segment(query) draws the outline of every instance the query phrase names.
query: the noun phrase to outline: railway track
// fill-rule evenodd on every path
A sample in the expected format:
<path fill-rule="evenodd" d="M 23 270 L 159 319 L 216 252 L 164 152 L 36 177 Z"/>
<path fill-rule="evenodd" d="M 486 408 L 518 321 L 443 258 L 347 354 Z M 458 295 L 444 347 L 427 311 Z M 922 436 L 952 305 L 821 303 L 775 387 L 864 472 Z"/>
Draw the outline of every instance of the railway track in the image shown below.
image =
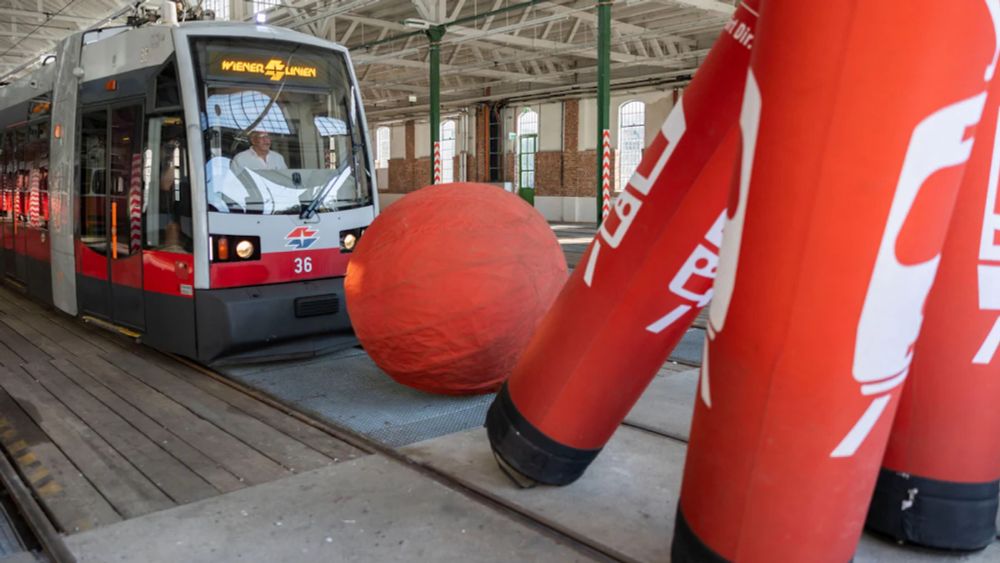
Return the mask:
<path fill-rule="evenodd" d="M 69 550 L 47 514 L 35 498 L 21 475 L 6 456 L 6 454 L 0 453 L 0 485 L 8 493 L 8 498 L 15 506 L 17 514 L 8 514 L 5 505 L 0 507 L 6 516 L 14 520 L 14 531 L 22 545 L 28 552 L 37 546 L 48 560 L 54 563 L 75 563 L 76 559 Z M 0 557 L 0 562 L 5 561 L 7 557 Z M 21 522 L 16 521 L 20 516 Z"/>
<path fill-rule="evenodd" d="M 573 547 L 583 554 L 595 560 L 631 562 L 635 560 L 564 526 L 542 520 L 486 491 L 468 485 L 433 467 L 416 461 L 393 448 L 342 425 L 323 420 L 302 411 L 280 399 L 236 381 L 207 367 L 178 356 L 171 356 L 177 361 L 186 365 L 219 382 L 229 386 L 313 427 L 368 453 L 379 454 L 413 469 L 432 480 L 485 505 L 556 540 Z"/>
<path fill-rule="evenodd" d="M 431 466 L 414 460 L 396 449 L 344 426 L 309 414 L 273 396 L 234 380 L 212 369 L 178 356 L 168 355 L 172 359 L 193 369 L 208 377 L 354 447 L 368 454 L 377 454 L 403 465 L 436 482 L 556 541 L 572 548 L 583 556 L 596 561 L 617 561 L 632 562 L 636 560 L 575 530 L 532 514 L 487 491 L 465 483 Z M 57 530 L 50 516 L 34 496 L 25 479 L 5 455 L 0 455 L 0 484 L 7 489 L 32 536 L 44 557 L 55 563 L 74 563 L 76 559 Z M 666 435 L 653 429 L 630 425 L 634 428 L 683 442 L 681 437 Z"/>

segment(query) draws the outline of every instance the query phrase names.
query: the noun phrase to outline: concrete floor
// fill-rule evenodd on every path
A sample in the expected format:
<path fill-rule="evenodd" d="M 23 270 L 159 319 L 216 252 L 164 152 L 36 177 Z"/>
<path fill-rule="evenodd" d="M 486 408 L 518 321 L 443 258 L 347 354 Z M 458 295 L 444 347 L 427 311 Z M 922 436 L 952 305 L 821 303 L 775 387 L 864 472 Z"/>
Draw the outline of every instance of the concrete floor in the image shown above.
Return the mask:
<path fill-rule="evenodd" d="M 555 540 L 541 532 L 431 480 L 397 462 L 378 456 L 369 457 L 320 469 L 70 536 L 66 542 L 80 563 L 126 563 L 307 562 L 357 561 L 370 562 L 395 562 L 542 561 L 565 562 L 588 561 L 592 558 Z"/>

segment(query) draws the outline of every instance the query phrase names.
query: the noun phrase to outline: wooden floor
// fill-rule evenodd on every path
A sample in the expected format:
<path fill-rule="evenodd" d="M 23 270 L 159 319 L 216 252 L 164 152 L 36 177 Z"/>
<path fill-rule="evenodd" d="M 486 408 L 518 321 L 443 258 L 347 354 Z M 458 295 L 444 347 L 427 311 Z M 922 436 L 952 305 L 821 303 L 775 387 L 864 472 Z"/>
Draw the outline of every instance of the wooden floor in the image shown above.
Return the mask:
<path fill-rule="evenodd" d="M 168 357 L 26 299 L 12 289 L 0 286 L 0 441 L 61 532 L 71 534 L 273 480 L 366 454 Z"/>

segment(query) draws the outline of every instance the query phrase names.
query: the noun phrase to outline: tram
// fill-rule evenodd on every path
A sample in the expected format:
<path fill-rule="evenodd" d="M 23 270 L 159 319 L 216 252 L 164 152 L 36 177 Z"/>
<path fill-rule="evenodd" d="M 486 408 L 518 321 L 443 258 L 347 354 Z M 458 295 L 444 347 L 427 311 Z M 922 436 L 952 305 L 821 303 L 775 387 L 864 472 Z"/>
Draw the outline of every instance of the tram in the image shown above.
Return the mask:
<path fill-rule="evenodd" d="M 0 273 L 34 297 L 72 315 L 80 315 L 140 337 L 148 345 L 207 363 L 256 360 L 317 353 L 351 340 L 352 333 L 343 298 L 343 279 L 352 248 L 378 212 L 373 162 L 359 88 L 345 47 L 287 29 L 244 23 L 195 21 L 150 24 L 88 31 L 70 36 L 59 45 L 53 59 L 29 74 L 0 88 Z"/>

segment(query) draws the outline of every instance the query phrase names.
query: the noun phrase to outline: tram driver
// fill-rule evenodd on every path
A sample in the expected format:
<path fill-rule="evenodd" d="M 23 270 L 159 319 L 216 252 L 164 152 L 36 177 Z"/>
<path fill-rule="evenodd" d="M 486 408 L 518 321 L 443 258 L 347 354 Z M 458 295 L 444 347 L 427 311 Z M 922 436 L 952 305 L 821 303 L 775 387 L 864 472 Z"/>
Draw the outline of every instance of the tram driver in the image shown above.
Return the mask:
<path fill-rule="evenodd" d="M 255 130 L 249 136 L 251 147 L 236 154 L 232 160 L 232 167 L 237 175 L 245 169 L 256 170 L 284 170 L 288 168 L 282 154 L 270 150 L 271 140 L 267 131 Z"/>

